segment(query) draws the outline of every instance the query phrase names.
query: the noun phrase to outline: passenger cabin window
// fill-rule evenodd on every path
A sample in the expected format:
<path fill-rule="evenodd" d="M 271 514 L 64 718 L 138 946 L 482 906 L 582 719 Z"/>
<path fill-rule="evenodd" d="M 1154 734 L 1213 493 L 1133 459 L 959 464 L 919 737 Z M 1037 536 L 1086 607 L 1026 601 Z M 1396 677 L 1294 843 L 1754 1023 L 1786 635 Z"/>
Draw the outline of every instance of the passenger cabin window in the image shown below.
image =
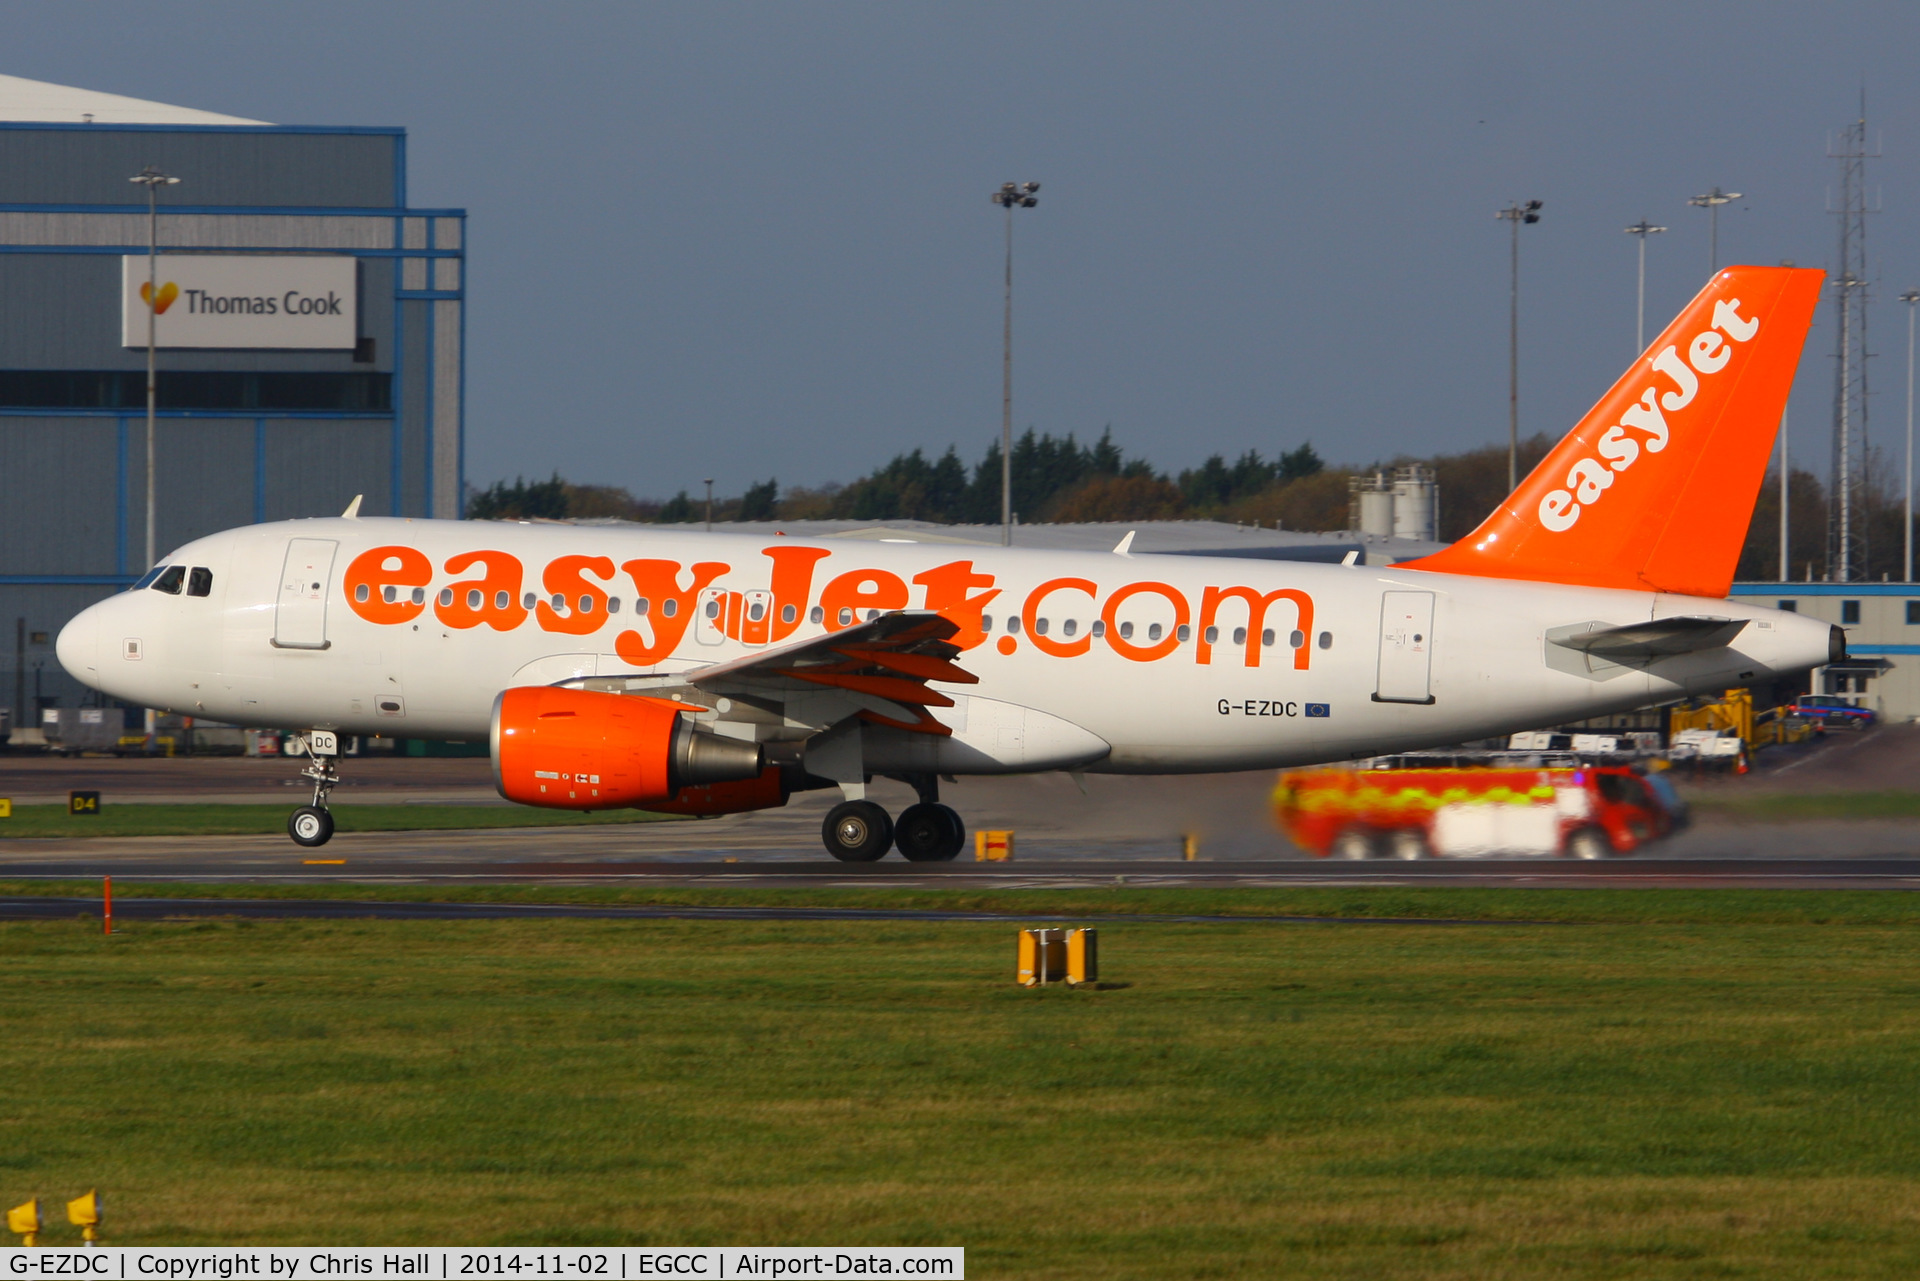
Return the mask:
<path fill-rule="evenodd" d="M 213 580 L 211 570 L 206 567 L 193 567 L 188 575 L 187 595 L 197 597 L 206 597 L 210 595 Z"/>
<path fill-rule="evenodd" d="M 187 568 L 183 566 L 170 566 L 165 568 L 153 582 L 152 589 L 174 595 L 180 595 Z"/>
<path fill-rule="evenodd" d="M 1857 625 L 1860 621 L 1860 600 L 1843 600 L 1841 604 L 1841 621 L 1843 625 Z"/>
<path fill-rule="evenodd" d="M 1777 608 L 1781 611 L 1798 613 L 1798 604 L 1797 600 L 1782 600 L 1778 602 Z"/>

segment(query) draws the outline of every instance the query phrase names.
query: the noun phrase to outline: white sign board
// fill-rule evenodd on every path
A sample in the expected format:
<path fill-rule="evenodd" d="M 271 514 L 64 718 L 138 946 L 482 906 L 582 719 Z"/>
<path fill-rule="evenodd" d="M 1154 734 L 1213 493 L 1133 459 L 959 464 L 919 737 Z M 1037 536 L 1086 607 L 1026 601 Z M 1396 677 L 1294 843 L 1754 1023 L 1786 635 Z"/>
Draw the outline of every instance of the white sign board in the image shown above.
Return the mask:
<path fill-rule="evenodd" d="M 165 348 L 352 349 L 357 341 L 356 260 L 345 255 L 161 255 L 152 267 L 158 283 L 155 328 L 157 345 Z M 123 257 L 123 344 L 129 348 L 147 346 L 149 259 L 143 255 Z"/>

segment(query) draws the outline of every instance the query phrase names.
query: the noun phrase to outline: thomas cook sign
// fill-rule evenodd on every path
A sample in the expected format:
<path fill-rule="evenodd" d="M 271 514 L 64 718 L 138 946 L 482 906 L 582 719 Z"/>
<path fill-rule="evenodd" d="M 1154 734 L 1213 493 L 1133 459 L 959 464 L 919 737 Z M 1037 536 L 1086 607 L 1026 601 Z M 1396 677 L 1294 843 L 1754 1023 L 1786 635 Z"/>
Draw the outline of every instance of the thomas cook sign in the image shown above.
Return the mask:
<path fill-rule="evenodd" d="M 352 349 L 357 337 L 356 261 L 341 255 L 162 255 L 154 265 L 152 299 L 157 345 L 164 348 L 267 349 Z M 144 256 L 123 256 L 122 305 L 124 346 L 145 347 L 148 340 L 149 260 Z"/>

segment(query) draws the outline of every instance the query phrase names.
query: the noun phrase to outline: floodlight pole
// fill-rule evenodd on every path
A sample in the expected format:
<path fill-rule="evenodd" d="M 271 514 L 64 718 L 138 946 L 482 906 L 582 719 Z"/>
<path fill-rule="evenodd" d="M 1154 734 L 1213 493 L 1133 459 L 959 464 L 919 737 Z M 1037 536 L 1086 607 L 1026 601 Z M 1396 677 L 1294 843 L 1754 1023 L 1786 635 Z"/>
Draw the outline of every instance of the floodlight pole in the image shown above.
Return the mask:
<path fill-rule="evenodd" d="M 1001 513 L 1003 545 L 1011 546 L 1011 340 L 1013 260 L 1013 212 L 1015 208 L 1031 208 L 1036 206 L 1039 183 L 1030 181 L 1023 183 L 1006 182 L 989 196 L 991 203 L 1004 207 L 1006 212 L 1005 229 L 1004 299 L 1003 322 L 1003 405 Z"/>
<path fill-rule="evenodd" d="M 1509 410 L 1509 493 L 1517 488 L 1517 362 L 1518 232 L 1521 225 L 1539 222 L 1543 201 L 1531 200 L 1522 205 L 1515 201 L 1496 213 L 1495 217 L 1511 223 L 1510 322 L 1509 363 L 1510 367 Z"/>
<path fill-rule="evenodd" d="M 1644 336 L 1646 240 L 1649 235 L 1666 232 L 1666 227 L 1654 225 L 1644 218 L 1637 223 L 1624 228 L 1624 233 L 1638 237 L 1638 287 L 1637 291 L 1636 356 L 1646 350 Z"/>
<path fill-rule="evenodd" d="M 1742 198 L 1742 192 L 1724 192 L 1716 185 L 1711 191 L 1689 198 L 1688 206 L 1705 208 L 1709 211 L 1710 225 L 1709 269 L 1711 273 L 1717 269 L 1717 214 L 1720 206 Z"/>
<path fill-rule="evenodd" d="M 148 322 L 146 399 L 145 552 L 145 567 L 150 570 L 157 562 L 156 529 L 156 365 L 158 297 L 157 274 L 157 190 L 161 185 L 177 185 L 181 179 L 167 175 L 151 164 L 129 180 L 146 187 L 149 204 L 149 278 L 147 294 Z"/>
<path fill-rule="evenodd" d="M 1914 530 L 1913 501 L 1915 353 L 1915 304 L 1920 302 L 1920 290 L 1910 289 L 1899 296 L 1899 300 L 1907 304 L 1909 309 L 1909 322 L 1907 374 L 1906 435 L 1904 490 L 1904 581 L 1911 583 L 1914 579 Z"/>
<path fill-rule="evenodd" d="M 156 528 L 156 474 L 157 456 L 156 433 L 156 362 L 158 297 L 157 274 L 157 190 L 161 185 L 177 185 L 181 180 L 166 174 L 149 164 L 129 181 L 146 186 L 149 203 L 149 279 L 146 299 L 148 310 L 146 401 L 145 543 L 145 567 L 150 571 L 157 563 Z M 150 755 L 157 749 L 156 716 L 153 708 L 146 708 L 144 716 L 144 752 Z"/>

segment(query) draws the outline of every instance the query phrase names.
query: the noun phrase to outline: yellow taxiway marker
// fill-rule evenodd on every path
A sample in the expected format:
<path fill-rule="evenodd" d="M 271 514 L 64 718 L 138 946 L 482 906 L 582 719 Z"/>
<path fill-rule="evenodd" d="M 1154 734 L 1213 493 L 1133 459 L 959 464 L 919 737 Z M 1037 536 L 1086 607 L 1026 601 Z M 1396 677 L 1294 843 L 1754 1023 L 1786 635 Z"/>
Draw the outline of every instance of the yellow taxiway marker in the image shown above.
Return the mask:
<path fill-rule="evenodd" d="M 343 859 L 306 859 L 302 861 L 303 865 L 344 865 L 347 860 Z"/>

